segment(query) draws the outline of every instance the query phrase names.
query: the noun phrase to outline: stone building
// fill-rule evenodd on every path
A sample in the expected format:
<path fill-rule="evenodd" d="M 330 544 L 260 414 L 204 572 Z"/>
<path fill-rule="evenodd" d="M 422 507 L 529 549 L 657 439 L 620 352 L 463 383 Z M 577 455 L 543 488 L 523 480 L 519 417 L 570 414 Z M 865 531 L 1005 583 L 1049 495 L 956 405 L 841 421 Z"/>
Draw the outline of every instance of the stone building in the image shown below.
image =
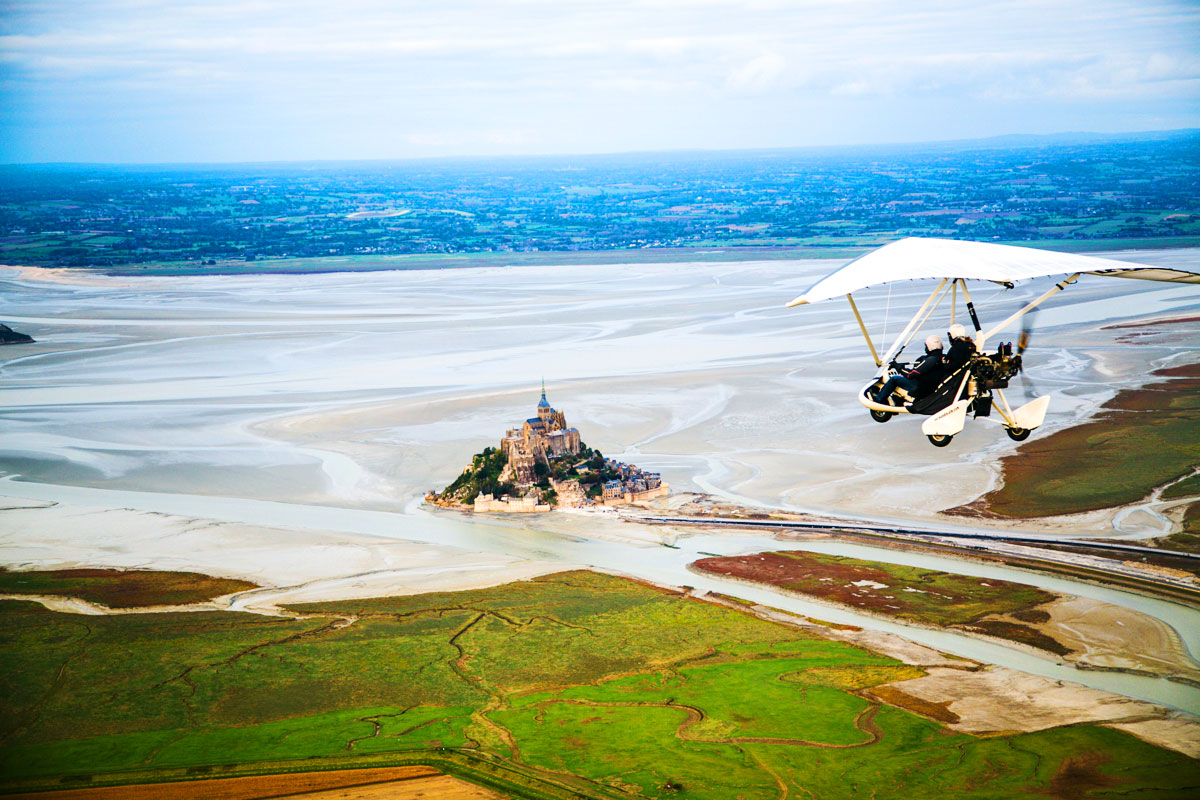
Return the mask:
<path fill-rule="evenodd" d="M 659 473 L 645 472 L 635 466 L 623 464 L 610 459 L 607 464 L 621 477 L 603 483 L 600 501 L 607 506 L 644 501 L 666 496 L 669 491 L 669 485 L 663 482 Z"/>
<path fill-rule="evenodd" d="M 581 448 L 580 435 L 577 429 L 567 427 L 564 413 L 551 407 L 546 397 L 544 385 L 535 417 L 527 419 L 519 429 L 509 429 L 499 445 L 505 455 L 515 483 L 519 485 L 529 485 L 537 480 L 536 463 L 548 464 L 550 459 L 577 454 Z"/>
<path fill-rule="evenodd" d="M 537 513 L 551 511 L 551 506 L 547 504 L 539 504 L 535 496 L 531 494 L 523 497 L 513 498 L 507 496 L 497 499 L 491 494 L 479 494 L 474 501 L 473 508 L 475 512 L 526 513 Z"/>

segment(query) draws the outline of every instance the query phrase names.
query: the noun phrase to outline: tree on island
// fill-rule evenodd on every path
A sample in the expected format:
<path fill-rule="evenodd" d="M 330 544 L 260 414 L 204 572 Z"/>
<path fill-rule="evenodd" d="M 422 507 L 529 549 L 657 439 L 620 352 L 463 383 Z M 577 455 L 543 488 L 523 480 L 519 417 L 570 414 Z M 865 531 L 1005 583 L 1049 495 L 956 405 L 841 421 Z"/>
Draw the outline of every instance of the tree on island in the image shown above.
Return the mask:
<path fill-rule="evenodd" d="M 511 482 L 501 483 L 499 479 L 506 465 L 506 459 L 503 453 L 494 447 L 487 447 L 480 453 L 474 456 L 470 465 L 461 473 L 457 479 L 436 496 L 441 500 L 454 503 L 471 504 L 479 494 L 492 494 L 496 496 L 513 493 L 516 489 Z"/>

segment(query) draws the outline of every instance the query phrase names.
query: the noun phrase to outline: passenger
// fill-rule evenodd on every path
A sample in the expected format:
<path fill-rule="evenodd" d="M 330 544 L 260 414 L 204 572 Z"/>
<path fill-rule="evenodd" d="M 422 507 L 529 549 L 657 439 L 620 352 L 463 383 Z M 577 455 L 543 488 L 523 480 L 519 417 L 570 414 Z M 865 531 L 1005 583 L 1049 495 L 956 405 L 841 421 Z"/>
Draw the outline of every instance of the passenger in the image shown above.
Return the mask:
<path fill-rule="evenodd" d="M 934 389 L 946 373 L 943 361 L 943 343 L 937 335 L 930 335 L 925 341 L 925 355 L 916 361 L 911 369 L 901 367 L 899 372 L 888 379 L 880 391 L 873 398 L 877 403 L 886 404 L 889 397 L 896 388 L 902 388 L 916 399 L 920 398 Z"/>
<path fill-rule="evenodd" d="M 973 338 L 969 336 L 964 326 L 960 324 L 955 324 L 950 326 L 948 333 L 951 342 L 949 350 L 946 355 L 945 360 L 948 373 L 955 372 L 968 362 L 976 350 Z"/>

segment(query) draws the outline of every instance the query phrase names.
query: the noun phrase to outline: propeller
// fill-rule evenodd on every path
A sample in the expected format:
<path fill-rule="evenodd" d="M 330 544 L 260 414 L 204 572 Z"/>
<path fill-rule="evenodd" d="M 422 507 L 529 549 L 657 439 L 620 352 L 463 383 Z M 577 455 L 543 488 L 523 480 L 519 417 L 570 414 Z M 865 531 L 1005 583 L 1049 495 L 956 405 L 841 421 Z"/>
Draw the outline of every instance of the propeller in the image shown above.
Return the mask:
<path fill-rule="evenodd" d="M 1022 328 L 1018 340 L 1016 350 L 1016 357 L 1018 373 L 1024 373 L 1023 355 L 1029 344 L 1032 334 L 1033 323 L 1036 313 L 1036 309 L 1023 317 Z M 1031 399 L 1039 396 L 1031 378 L 1026 374 L 1024 378 L 1025 398 Z"/>

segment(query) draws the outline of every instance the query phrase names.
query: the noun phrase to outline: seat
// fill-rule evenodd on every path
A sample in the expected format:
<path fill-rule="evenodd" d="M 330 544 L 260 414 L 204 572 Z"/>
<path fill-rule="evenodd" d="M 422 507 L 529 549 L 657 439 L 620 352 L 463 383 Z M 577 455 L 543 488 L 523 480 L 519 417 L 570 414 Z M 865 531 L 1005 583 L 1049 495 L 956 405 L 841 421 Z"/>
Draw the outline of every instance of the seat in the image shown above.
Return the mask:
<path fill-rule="evenodd" d="M 915 400 L 909 407 L 909 411 L 914 414 L 931 415 L 947 407 L 966 394 L 966 387 L 964 383 L 962 393 L 958 393 L 958 387 L 968 367 L 964 365 L 941 379 L 934 389 L 928 394 Z"/>

